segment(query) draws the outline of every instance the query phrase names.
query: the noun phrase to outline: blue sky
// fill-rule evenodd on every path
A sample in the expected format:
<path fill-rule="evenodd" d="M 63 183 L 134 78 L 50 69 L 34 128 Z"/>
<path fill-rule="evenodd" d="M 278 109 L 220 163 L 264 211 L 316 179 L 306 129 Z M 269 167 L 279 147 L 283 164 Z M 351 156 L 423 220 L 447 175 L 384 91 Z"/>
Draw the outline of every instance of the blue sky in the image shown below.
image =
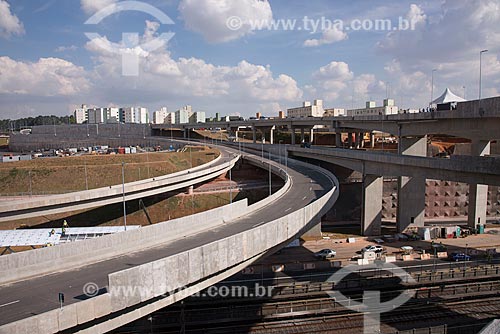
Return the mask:
<path fill-rule="evenodd" d="M 430 101 L 432 69 L 439 69 L 435 74 L 435 98 L 447 87 L 468 98 L 476 98 L 478 94 L 479 50 L 490 49 L 484 56 L 484 96 L 499 95 L 500 0 L 445 0 L 441 1 L 371 0 L 314 0 L 310 1 L 294 0 L 149 0 L 144 2 L 164 12 L 174 21 L 175 25 L 159 25 L 151 15 L 135 11 L 122 12 L 109 16 L 96 26 L 84 25 L 85 21 L 100 9 L 118 4 L 118 0 L 0 0 L 0 118 L 14 118 L 44 114 L 66 115 L 78 104 L 109 106 L 141 105 L 153 110 L 166 105 L 172 112 L 186 103 L 209 114 L 240 114 L 248 118 L 258 111 L 270 116 L 277 114 L 278 110 L 299 105 L 304 100 L 323 98 L 328 107 L 358 107 L 369 99 L 380 103 L 388 92 L 402 108 L 423 107 Z M 148 52 L 138 48 L 130 48 L 130 53 L 139 54 L 139 76 L 131 77 L 122 75 L 121 55 L 104 50 L 102 46 L 111 42 L 120 43 L 123 32 L 140 33 L 142 42 L 150 41 L 160 34 L 170 31 L 176 35 L 158 49 Z M 365 29 L 352 32 L 351 23 L 355 20 L 373 21 L 387 18 L 396 25 L 401 18 L 413 22 L 415 29 L 402 31 Z M 296 21 L 295 29 L 252 30 L 250 26 L 256 22 L 279 22 L 283 20 Z M 304 30 L 303 17 L 318 23 L 342 19 L 343 27 L 326 27 L 314 33 Z M 239 17 L 243 26 L 238 31 L 227 28 L 228 18 Z M 84 32 L 98 32 L 102 39 L 90 42 Z"/>

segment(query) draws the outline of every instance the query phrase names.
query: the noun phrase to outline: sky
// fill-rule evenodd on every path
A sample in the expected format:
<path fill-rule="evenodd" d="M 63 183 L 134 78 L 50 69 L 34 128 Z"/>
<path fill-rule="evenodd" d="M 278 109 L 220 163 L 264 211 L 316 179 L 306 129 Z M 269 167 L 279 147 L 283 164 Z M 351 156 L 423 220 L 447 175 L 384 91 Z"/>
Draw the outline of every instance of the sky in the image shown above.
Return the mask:
<path fill-rule="evenodd" d="M 482 97 L 500 95 L 500 0 L 350 0 L 148 0 L 141 2 L 110 0 L 0 0 L 0 119 L 42 115 L 68 115 L 77 105 L 100 106 L 144 106 L 151 112 L 165 106 L 172 112 L 188 104 L 210 116 L 216 113 L 249 117 L 260 111 L 266 116 L 276 116 L 279 110 L 300 106 L 306 100 L 323 99 L 327 108 L 360 108 L 370 99 L 380 105 L 385 97 L 392 97 L 401 108 L 423 108 L 448 87 L 456 94 L 471 99 L 478 99 L 480 50 L 489 50 L 482 55 Z"/>

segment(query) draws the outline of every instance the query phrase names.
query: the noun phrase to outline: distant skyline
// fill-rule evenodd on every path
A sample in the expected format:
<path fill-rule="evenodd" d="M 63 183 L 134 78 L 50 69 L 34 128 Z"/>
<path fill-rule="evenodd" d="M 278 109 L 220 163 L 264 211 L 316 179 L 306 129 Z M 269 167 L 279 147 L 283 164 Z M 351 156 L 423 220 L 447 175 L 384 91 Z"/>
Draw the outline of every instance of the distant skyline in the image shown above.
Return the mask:
<path fill-rule="evenodd" d="M 68 115 L 79 105 L 100 106 L 144 106 L 152 112 L 166 105 L 171 112 L 187 104 L 209 116 L 216 114 L 249 117 L 260 111 L 267 116 L 278 116 L 278 111 L 298 106 L 305 100 L 323 99 L 326 108 L 362 107 L 368 99 L 379 103 L 389 94 L 400 108 L 425 108 L 431 100 L 431 73 L 435 68 L 433 98 L 438 97 L 448 86 L 455 94 L 477 100 L 479 83 L 479 51 L 489 49 L 483 56 L 483 98 L 500 95 L 500 0 L 437 0 L 417 1 L 397 0 L 369 1 L 316 0 L 307 2 L 299 0 L 144 0 L 173 19 L 174 25 L 161 25 L 152 15 L 136 12 L 122 12 L 108 17 L 96 26 L 84 25 L 88 18 L 101 9 L 120 2 L 116 0 L 0 0 L 0 118 L 19 118 L 40 115 Z M 150 53 L 136 47 L 129 52 L 140 55 L 139 76 L 122 76 L 122 57 L 101 47 L 111 42 L 120 43 L 123 33 L 140 33 L 140 43 L 148 42 L 169 30 L 176 35 Z M 354 29 L 353 23 L 372 23 L 389 19 L 394 25 L 406 20 L 412 23 L 414 29 L 399 25 L 399 29 Z M 97 41 L 89 41 L 84 32 L 98 32 L 102 37 Z M 277 25 L 254 30 L 250 26 L 263 22 Z"/>

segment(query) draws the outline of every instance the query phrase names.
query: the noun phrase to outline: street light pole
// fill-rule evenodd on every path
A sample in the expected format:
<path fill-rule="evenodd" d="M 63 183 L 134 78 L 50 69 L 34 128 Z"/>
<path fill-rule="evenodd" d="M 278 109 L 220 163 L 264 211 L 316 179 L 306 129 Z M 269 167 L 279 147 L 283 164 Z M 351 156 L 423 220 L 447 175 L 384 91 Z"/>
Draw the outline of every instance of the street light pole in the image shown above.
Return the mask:
<path fill-rule="evenodd" d="M 433 100 L 434 83 L 434 74 L 437 70 L 438 69 L 433 69 L 432 71 L 431 78 L 432 76 L 431 83 L 431 95 L 430 108 L 432 108 Z"/>
<path fill-rule="evenodd" d="M 482 54 L 488 52 L 488 50 L 483 50 L 481 51 L 480 52 L 480 64 L 479 83 L 479 112 L 481 116 L 482 114 L 481 102 L 482 94 Z"/>
<path fill-rule="evenodd" d="M 269 196 L 273 195 L 272 194 L 272 188 L 271 179 L 272 175 L 271 170 L 271 152 L 269 152 L 269 162 L 268 160 L 269 168 Z"/>
<path fill-rule="evenodd" d="M 230 169 L 229 171 L 230 185 L 229 184 L 230 190 L 230 204 L 232 204 L 233 197 L 232 196 L 232 170 Z"/>
<path fill-rule="evenodd" d="M 124 228 L 125 232 L 127 229 L 127 214 L 126 210 L 125 191 L 125 183 L 124 168 L 125 164 L 126 163 L 122 162 L 122 197 L 123 205 L 124 223 Z"/>

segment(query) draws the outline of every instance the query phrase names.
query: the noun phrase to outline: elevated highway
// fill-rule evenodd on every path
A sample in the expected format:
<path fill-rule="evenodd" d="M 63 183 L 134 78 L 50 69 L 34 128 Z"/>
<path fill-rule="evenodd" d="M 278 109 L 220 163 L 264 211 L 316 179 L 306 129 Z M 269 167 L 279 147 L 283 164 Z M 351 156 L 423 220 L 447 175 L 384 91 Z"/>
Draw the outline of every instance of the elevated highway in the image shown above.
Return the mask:
<path fill-rule="evenodd" d="M 121 184 L 108 187 L 84 191 L 55 195 L 20 199 L 13 201 L 0 202 L 0 222 L 21 219 L 27 219 L 43 215 L 54 214 L 92 208 L 122 202 L 123 198 L 123 189 Z M 127 201 L 185 188 L 201 182 L 213 179 L 225 173 L 232 168 L 239 158 L 235 153 L 222 149 L 221 155 L 213 161 L 197 167 L 163 176 L 138 181 L 125 184 L 125 200 Z"/>
<path fill-rule="evenodd" d="M 369 151 L 328 148 L 323 148 L 319 146 L 314 146 L 310 148 L 287 147 L 290 156 L 323 161 L 342 166 L 366 174 L 373 175 L 423 177 L 428 179 L 452 181 L 466 183 L 476 183 L 500 186 L 500 158 L 489 157 L 453 156 L 448 159 L 401 155 Z"/>
<path fill-rule="evenodd" d="M 235 133 L 239 127 L 253 128 L 254 133 L 253 138 L 255 143 L 256 138 L 255 131 L 259 131 L 267 133 L 271 132 L 271 139 L 273 128 L 286 128 L 290 131 L 300 130 L 303 138 L 304 130 L 310 131 L 314 126 L 324 126 L 337 133 L 353 133 L 378 131 L 402 137 L 417 136 L 423 136 L 431 134 L 447 135 L 481 141 L 487 140 L 500 139 L 500 97 L 496 97 L 482 100 L 481 105 L 482 109 L 480 112 L 478 100 L 458 103 L 457 109 L 452 111 L 442 111 L 392 115 L 367 116 L 318 117 L 276 119 L 268 119 L 211 123 L 203 124 L 187 124 L 175 125 L 175 127 L 184 130 L 205 128 L 209 127 L 227 129 Z M 166 125 L 152 125 L 153 132 L 157 135 L 162 131 L 171 129 Z"/>
<path fill-rule="evenodd" d="M 131 231 L 84 242 L 15 254 L 0 257 L 1 280 L 5 284 L 0 286 L 0 301 L 2 316 L 0 320 L 0 333 L 42 333 L 71 332 L 100 333 L 108 331 L 162 308 L 234 274 L 266 254 L 281 247 L 313 227 L 333 205 L 338 196 L 338 182 L 332 174 L 320 168 L 290 159 L 287 167 L 244 153 L 243 158 L 256 165 L 271 169 L 286 180 L 285 187 L 265 200 L 248 207 L 244 201 L 178 220 L 166 222 Z M 97 296 L 90 298 L 84 295 L 84 286 L 92 281 L 100 292 Z M 72 260 L 82 257 L 94 257 L 88 265 L 72 267 Z M 65 293 L 66 300 L 63 308 L 59 309 L 57 297 L 58 292 Z M 65 265 L 54 267 L 54 262 Z"/>

